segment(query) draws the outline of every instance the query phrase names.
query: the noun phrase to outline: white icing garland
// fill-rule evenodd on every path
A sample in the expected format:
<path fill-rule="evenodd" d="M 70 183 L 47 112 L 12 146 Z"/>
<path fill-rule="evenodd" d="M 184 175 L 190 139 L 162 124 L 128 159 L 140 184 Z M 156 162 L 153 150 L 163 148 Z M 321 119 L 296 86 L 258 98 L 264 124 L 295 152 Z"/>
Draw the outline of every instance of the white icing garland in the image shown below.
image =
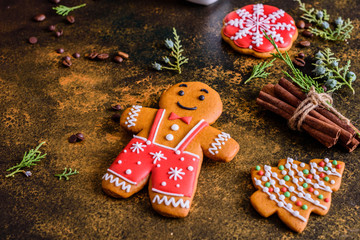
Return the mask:
<path fill-rule="evenodd" d="M 209 152 L 213 155 L 218 154 L 218 149 L 221 149 L 221 145 L 224 145 L 226 140 L 227 142 L 231 137 L 230 135 L 224 132 L 223 132 L 219 134 L 218 134 L 214 141 L 216 141 L 210 145 L 213 146 L 209 148 Z"/>
<path fill-rule="evenodd" d="M 183 199 L 178 199 L 178 201 L 175 201 L 175 198 L 173 197 L 168 198 L 167 196 L 164 196 L 160 199 L 159 195 L 156 195 L 153 200 L 152 202 L 154 203 L 157 202 L 158 204 L 162 204 L 164 202 L 165 205 L 168 206 L 171 204 L 174 207 L 178 207 L 180 205 L 181 208 L 189 208 L 190 206 L 190 201 L 188 200 L 184 201 Z"/>
<path fill-rule="evenodd" d="M 139 116 L 138 112 L 140 112 L 140 111 L 142 107 L 142 106 L 137 105 L 133 105 L 131 109 L 130 108 L 129 117 L 127 117 L 127 121 L 125 123 L 127 126 L 129 128 L 136 125 L 135 124 L 135 123 L 137 120 L 136 116 L 137 117 Z"/>
<path fill-rule="evenodd" d="M 107 180 L 106 181 L 110 179 L 110 183 L 115 183 L 116 188 L 121 186 L 121 189 L 127 192 L 130 192 L 131 186 L 132 185 L 127 185 L 125 181 L 120 180 L 119 178 L 112 175 L 112 174 L 107 173 L 101 178 L 103 179 Z M 122 182 L 119 182 L 120 181 Z"/>
<path fill-rule="evenodd" d="M 258 47 L 263 44 L 264 35 L 263 31 L 272 36 L 275 42 L 284 43 L 284 40 L 280 33 L 277 33 L 277 30 L 285 30 L 289 31 L 296 28 L 292 24 L 288 24 L 284 22 L 275 24 L 276 20 L 279 19 L 285 15 L 284 11 L 280 9 L 268 15 L 269 16 L 264 15 L 264 8 L 263 4 L 254 4 L 253 7 L 253 14 L 250 14 L 247 10 L 243 9 L 238 9 L 236 12 L 240 17 L 225 23 L 225 25 L 229 25 L 240 28 L 238 32 L 233 36 L 230 37 L 231 40 L 235 40 L 240 39 L 249 35 L 252 36 L 252 43 Z"/>

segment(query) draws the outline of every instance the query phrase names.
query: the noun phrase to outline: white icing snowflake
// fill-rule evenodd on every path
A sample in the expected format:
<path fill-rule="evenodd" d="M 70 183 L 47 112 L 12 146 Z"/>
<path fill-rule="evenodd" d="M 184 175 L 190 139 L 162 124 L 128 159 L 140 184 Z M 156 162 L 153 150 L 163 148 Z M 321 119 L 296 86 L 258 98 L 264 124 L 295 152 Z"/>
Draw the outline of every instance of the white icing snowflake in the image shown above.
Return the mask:
<path fill-rule="evenodd" d="M 281 18 L 286 14 L 283 10 L 279 9 L 267 15 L 264 14 L 264 4 L 254 4 L 253 7 L 253 14 L 249 13 L 246 9 L 241 9 L 235 10 L 239 17 L 231 20 L 224 24 L 232 26 L 239 28 L 238 32 L 235 33 L 235 36 L 230 37 L 231 40 L 236 40 L 241 39 L 244 37 L 251 36 L 252 42 L 256 47 L 263 45 L 264 35 L 263 31 L 273 38 L 275 42 L 279 42 L 282 44 L 284 43 L 284 39 L 278 31 L 281 30 L 281 31 L 285 30 L 289 31 L 295 28 L 294 24 L 290 23 L 276 21 Z M 252 49 L 252 44 L 248 47 Z"/>
<path fill-rule="evenodd" d="M 156 164 L 157 161 L 161 161 L 163 159 L 167 160 L 165 159 L 167 159 L 161 151 L 153 153 L 150 153 L 150 155 L 152 155 L 154 160 L 153 163 L 154 164 Z"/>
<path fill-rule="evenodd" d="M 170 175 L 169 178 L 170 179 L 174 178 L 175 181 L 177 181 L 177 178 L 182 179 L 182 176 L 180 175 L 185 175 L 184 171 L 183 173 L 181 167 L 179 170 L 176 166 L 175 168 L 170 168 L 170 171 L 167 173 Z"/>
<path fill-rule="evenodd" d="M 133 151 L 131 152 L 135 152 L 135 150 L 138 155 L 140 152 L 140 151 L 144 151 L 143 147 L 144 148 L 147 146 L 142 144 L 142 143 L 137 142 L 131 145 L 133 146 L 129 148 Z"/>

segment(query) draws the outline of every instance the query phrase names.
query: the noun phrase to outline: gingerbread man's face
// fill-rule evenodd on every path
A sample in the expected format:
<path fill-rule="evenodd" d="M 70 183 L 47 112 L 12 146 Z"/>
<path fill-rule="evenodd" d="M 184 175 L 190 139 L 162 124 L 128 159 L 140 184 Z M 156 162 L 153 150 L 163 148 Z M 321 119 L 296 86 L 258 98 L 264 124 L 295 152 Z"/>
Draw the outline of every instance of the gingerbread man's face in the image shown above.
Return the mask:
<path fill-rule="evenodd" d="M 173 112 L 179 115 L 184 116 L 190 116 L 197 121 L 203 119 L 210 124 L 214 123 L 218 119 L 222 112 L 222 103 L 219 94 L 214 90 L 207 85 L 203 83 L 199 82 L 182 82 L 171 87 L 162 94 L 160 98 L 159 107 L 168 111 Z"/>

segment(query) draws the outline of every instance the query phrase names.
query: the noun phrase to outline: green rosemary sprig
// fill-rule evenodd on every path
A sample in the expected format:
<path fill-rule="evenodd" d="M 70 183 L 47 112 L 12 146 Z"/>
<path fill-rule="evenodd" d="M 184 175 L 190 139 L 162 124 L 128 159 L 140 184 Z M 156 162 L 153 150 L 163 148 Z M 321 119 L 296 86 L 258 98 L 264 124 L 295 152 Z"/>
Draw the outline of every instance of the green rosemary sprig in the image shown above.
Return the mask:
<path fill-rule="evenodd" d="M 84 4 L 78 5 L 73 7 L 69 7 L 62 5 L 57 6 L 52 8 L 54 11 L 55 9 L 57 14 L 62 16 L 66 16 L 72 11 L 86 6 L 85 2 Z"/>
<path fill-rule="evenodd" d="M 346 39 L 350 39 L 352 31 L 354 27 L 350 19 L 344 20 L 339 16 L 335 21 L 335 29 L 333 30 L 330 26 L 329 22 L 330 16 L 325 9 L 321 10 L 316 10 L 313 8 L 307 10 L 304 3 L 301 2 L 301 0 L 293 0 L 299 3 L 299 9 L 305 13 L 302 16 L 303 19 L 315 24 L 315 27 L 310 27 L 309 30 L 311 32 L 315 35 L 325 39 L 325 40 L 338 41 L 345 41 Z"/>
<path fill-rule="evenodd" d="M 330 48 L 327 48 L 323 51 L 319 51 L 315 56 L 316 60 L 317 60 L 315 64 L 313 64 L 316 68 L 312 71 L 318 76 L 313 79 L 321 79 L 325 80 L 325 85 L 327 88 L 327 92 L 333 92 L 339 89 L 345 85 L 351 89 L 354 95 L 355 92 L 351 84 L 356 80 L 356 76 L 354 72 L 348 71 L 351 66 L 351 62 L 349 59 L 344 67 L 339 67 L 339 63 L 340 59 L 337 59 L 332 52 Z"/>
<path fill-rule="evenodd" d="M 278 53 L 271 53 L 274 57 L 283 61 L 290 67 L 292 75 L 285 71 L 283 71 L 286 76 L 287 76 L 295 83 L 305 92 L 309 92 L 311 85 L 315 87 L 316 92 L 320 93 L 324 93 L 324 89 L 319 85 L 319 83 L 309 76 L 303 73 L 293 65 L 293 63 L 286 50 L 285 53 L 285 57 L 282 55 L 275 42 L 271 36 L 270 38 L 264 30 L 265 38 L 269 40 L 272 45 L 273 45 L 277 52 Z"/>
<path fill-rule="evenodd" d="M 179 74 L 181 74 L 181 65 L 188 63 L 189 58 L 182 56 L 182 52 L 184 51 L 182 48 L 181 42 L 179 36 L 178 36 L 175 28 L 173 28 L 174 40 L 174 41 L 167 39 L 165 41 L 165 46 L 169 49 L 171 50 L 170 57 L 172 57 L 176 60 L 174 64 L 168 57 L 163 57 L 163 61 L 169 66 L 163 66 L 160 64 L 156 62 L 152 63 L 152 67 L 157 70 L 159 71 L 163 69 L 178 71 Z"/>
<path fill-rule="evenodd" d="M 42 155 L 40 151 L 39 152 L 40 147 L 46 142 L 41 142 L 35 149 L 32 149 L 27 152 L 25 152 L 22 160 L 20 163 L 6 170 L 7 171 L 14 171 L 4 177 L 14 177 L 15 174 L 19 172 L 21 172 L 25 174 L 27 176 L 31 176 L 31 172 L 22 170 L 22 168 L 28 167 L 35 166 L 37 162 L 38 162 L 46 156 L 46 153 Z"/>
<path fill-rule="evenodd" d="M 267 78 L 267 77 L 270 73 L 265 72 L 265 69 L 274 65 L 272 63 L 277 59 L 275 58 L 268 62 L 262 62 L 257 65 L 254 66 L 250 77 L 245 81 L 244 80 L 244 84 L 246 84 L 251 80 L 255 78 Z"/>
<path fill-rule="evenodd" d="M 70 167 L 68 172 L 68 170 L 65 166 L 64 172 L 60 174 L 56 174 L 53 176 L 58 177 L 59 177 L 59 180 L 61 180 L 63 176 L 66 180 L 69 180 L 69 176 L 74 175 L 80 173 L 75 169 L 73 172 L 71 168 Z"/>

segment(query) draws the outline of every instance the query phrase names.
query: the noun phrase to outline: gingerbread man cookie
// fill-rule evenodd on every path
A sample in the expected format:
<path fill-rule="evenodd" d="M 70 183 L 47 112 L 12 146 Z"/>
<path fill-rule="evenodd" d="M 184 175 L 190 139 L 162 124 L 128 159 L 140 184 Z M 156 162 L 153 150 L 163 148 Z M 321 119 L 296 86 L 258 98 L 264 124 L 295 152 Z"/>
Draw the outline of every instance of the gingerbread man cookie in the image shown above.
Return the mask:
<path fill-rule="evenodd" d="M 278 167 L 273 167 L 266 165 L 263 167 L 257 166 L 251 170 L 251 174 L 254 186 L 258 189 L 251 197 L 251 202 L 254 208 L 264 217 L 268 217 L 277 212 L 279 217 L 288 227 L 297 232 L 302 232 L 305 228 L 311 212 L 321 215 L 325 215 L 329 211 L 331 203 L 331 195 L 333 191 L 337 191 L 340 187 L 342 175 L 345 165 L 343 162 L 327 159 L 313 159 L 307 164 L 288 158 L 287 160 L 283 159 L 279 162 Z"/>
<path fill-rule="evenodd" d="M 122 127 L 136 134 L 130 142 L 118 156 L 103 177 L 102 186 L 104 191 L 113 197 L 126 198 L 141 190 L 149 180 L 149 193 L 151 202 L 154 209 L 164 216 L 177 217 L 187 217 L 193 199 L 202 162 L 204 155 L 212 160 L 227 162 L 233 159 L 239 149 L 238 143 L 230 137 L 230 135 L 210 126 L 218 119 L 222 112 L 222 104 L 219 94 L 207 85 L 199 82 L 184 82 L 171 87 L 160 96 L 159 109 L 148 108 L 139 106 L 134 106 L 125 110 L 121 117 L 120 123 Z"/>
<path fill-rule="evenodd" d="M 232 46 L 237 51 L 244 54 L 252 55 L 259 58 L 263 58 L 272 57 L 271 53 L 275 53 L 276 51 L 271 43 L 265 37 L 264 31 L 273 38 L 279 49 L 282 52 L 289 50 L 296 39 L 298 35 L 298 32 L 293 18 L 284 11 L 272 6 L 260 4 L 256 4 L 252 5 L 248 5 L 230 13 L 223 19 L 223 27 L 221 31 L 222 38 Z"/>

